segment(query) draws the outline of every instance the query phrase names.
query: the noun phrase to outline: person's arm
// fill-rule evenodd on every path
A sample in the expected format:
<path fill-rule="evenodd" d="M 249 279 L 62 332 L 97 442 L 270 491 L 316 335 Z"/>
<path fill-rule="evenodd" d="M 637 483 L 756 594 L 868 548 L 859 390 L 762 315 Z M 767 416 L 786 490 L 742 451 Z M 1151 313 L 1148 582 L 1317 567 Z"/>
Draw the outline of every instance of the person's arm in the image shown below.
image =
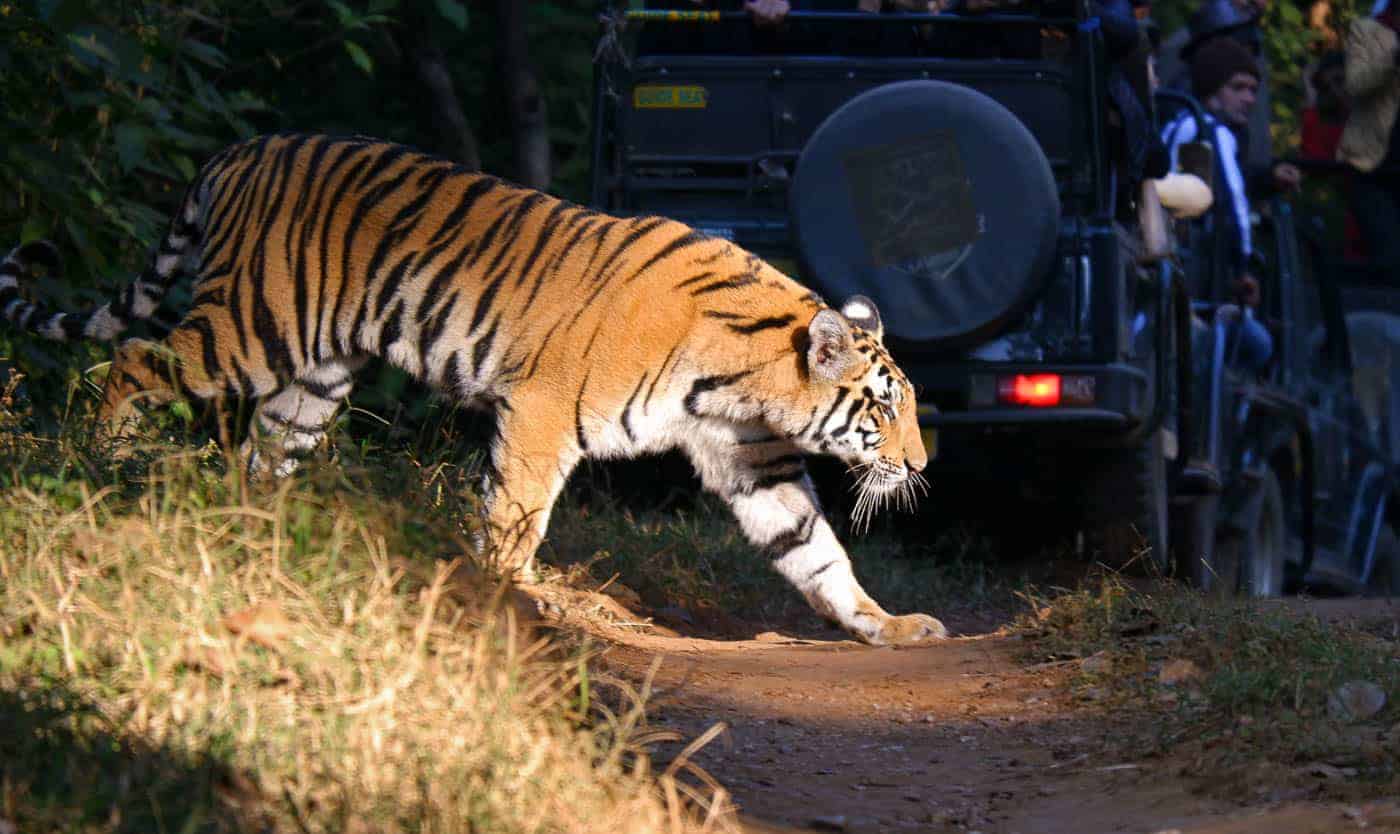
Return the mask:
<path fill-rule="evenodd" d="M 1292 194 L 1300 190 L 1302 178 L 1301 170 L 1291 163 L 1274 160 L 1266 164 L 1249 167 L 1245 172 L 1245 179 L 1248 193 L 1262 197 L 1268 197 L 1277 194 Z"/>
<path fill-rule="evenodd" d="M 1183 144 L 1191 142 L 1196 139 L 1197 128 L 1195 120 L 1187 113 L 1172 120 L 1162 130 L 1162 139 L 1168 154 L 1169 169 L 1174 170 L 1178 164 L 1178 148 Z"/>

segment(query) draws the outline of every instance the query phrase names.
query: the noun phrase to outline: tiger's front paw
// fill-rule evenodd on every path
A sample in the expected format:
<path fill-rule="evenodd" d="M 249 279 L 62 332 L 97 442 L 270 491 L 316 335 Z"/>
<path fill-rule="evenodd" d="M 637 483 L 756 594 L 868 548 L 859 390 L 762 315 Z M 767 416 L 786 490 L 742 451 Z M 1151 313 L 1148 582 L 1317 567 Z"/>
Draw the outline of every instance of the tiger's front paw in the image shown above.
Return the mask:
<path fill-rule="evenodd" d="M 890 616 L 883 624 L 880 631 L 870 642 L 876 645 L 898 645 L 914 643 L 929 640 L 939 640 L 948 638 L 947 628 L 938 620 L 925 614 L 911 614 L 900 616 Z"/>

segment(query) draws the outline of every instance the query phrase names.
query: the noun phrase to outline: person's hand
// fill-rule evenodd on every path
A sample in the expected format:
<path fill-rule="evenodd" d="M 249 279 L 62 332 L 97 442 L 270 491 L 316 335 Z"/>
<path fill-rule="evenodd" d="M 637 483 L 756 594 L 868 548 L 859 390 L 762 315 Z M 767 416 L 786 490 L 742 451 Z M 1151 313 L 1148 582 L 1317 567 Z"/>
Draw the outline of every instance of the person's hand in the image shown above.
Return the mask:
<path fill-rule="evenodd" d="M 750 14 L 755 24 L 771 26 L 782 22 L 790 10 L 790 3 L 786 0 L 746 0 L 744 7 Z"/>
<path fill-rule="evenodd" d="M 1261 299 L 1261 294 L 1259 281 L 1249 273 L 1244 273 L 1231 284 L 1231 291 L 1238 303 L 1243 306 L 1252 307 L 1257 307 Z"/>
<path fill-rule="evenodd" d="M 1275 165 L 1272 170 L 1275 186 L 1281 191 L 1289 193 L 1296 193 L 1301 189 L 1302 173 L 1296 166 L 1290 163 L 1284 162 Z"/>

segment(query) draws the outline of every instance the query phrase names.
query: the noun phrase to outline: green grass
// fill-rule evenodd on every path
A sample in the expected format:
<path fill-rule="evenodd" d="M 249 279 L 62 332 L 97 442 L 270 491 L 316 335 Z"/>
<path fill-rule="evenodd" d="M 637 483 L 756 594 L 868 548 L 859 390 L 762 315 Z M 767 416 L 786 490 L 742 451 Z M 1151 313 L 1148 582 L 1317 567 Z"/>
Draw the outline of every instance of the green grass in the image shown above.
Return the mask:
<path fill-rule="evenodd" d="M 821 620 L 746 538 L 721 500 L 709 494 L 682 508 L 630 508 L 590 489 L 586 497 L 566 496 L 551 519 L 551 536 L 544 549 L 545 558 L 582 585 L 625 585 L 649 608 L 680 608 L 698 612 L 719 612 L 750 624 L 770 627 L 817 626 Z M 891 514 L 863 535 L 840 529 L 842 519 L 831 518 L 855 565 L 856 574 L 868 592 L 885 607 L 893 612 L 967 610 L 988 606 L 1006 607 L 1024 580 L 1009 576 L 999 565 L 985 540 L 965 531 L 926 537 L 897 528 L 909 518 Z"/>
<path fill-rule="evenodd" d="M 1183 587 L 1162 583 L 1142 591 L 1109 574 L 1093 585 L 1049 595 L 1027 594 L 1033 612 L 1020 622 L 1030 661 L 1050 661 L 1096 657 L 1073 680 L 1078 692 L 1117 711 L 1147 711 L 1159 714 L 1138 724 L 1140 731 L 1121 738 L 1126 754 L 1172 756 L 1193 762 L 1190 771 L 1215 774 L 1217 790 L 1235 783 L 1217 778 L 1223 770 L 1296 769 L 1318 764 L 1345 769 L 1362 784 L 1400 786 L 1400 711 L 1394 702 L 1400 691 L 1400 644 L 1368 631 L 1364 624 L 1327 623 L 1297 607 L 1276 602 L 1213 600 Z M 1329 712 L 1328 697 L 1349 680 L 1375 683 L 1387 693 L 1388 703 L 1376 716 L 1358 722 Z M 1190 672 L 1176 685 L 1163 682 L 1167 665 Z"/>

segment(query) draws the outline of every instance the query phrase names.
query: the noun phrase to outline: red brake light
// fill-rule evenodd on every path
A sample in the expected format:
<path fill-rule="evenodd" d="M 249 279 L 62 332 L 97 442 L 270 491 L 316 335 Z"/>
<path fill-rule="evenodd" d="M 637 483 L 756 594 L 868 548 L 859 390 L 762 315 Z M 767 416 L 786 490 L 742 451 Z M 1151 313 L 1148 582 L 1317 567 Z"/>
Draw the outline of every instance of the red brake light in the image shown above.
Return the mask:
<path fill-rule="evenodd" d="M 998 382 L 998 397 L 1004 403 L 1035 407 L 1047 407 L 1059 405 L 1061 398 L 1061 378 L 1059 374 L 1041 374 L 1025 375 L 1020 374 L 1010 377 L 1002 377 Z"/>

